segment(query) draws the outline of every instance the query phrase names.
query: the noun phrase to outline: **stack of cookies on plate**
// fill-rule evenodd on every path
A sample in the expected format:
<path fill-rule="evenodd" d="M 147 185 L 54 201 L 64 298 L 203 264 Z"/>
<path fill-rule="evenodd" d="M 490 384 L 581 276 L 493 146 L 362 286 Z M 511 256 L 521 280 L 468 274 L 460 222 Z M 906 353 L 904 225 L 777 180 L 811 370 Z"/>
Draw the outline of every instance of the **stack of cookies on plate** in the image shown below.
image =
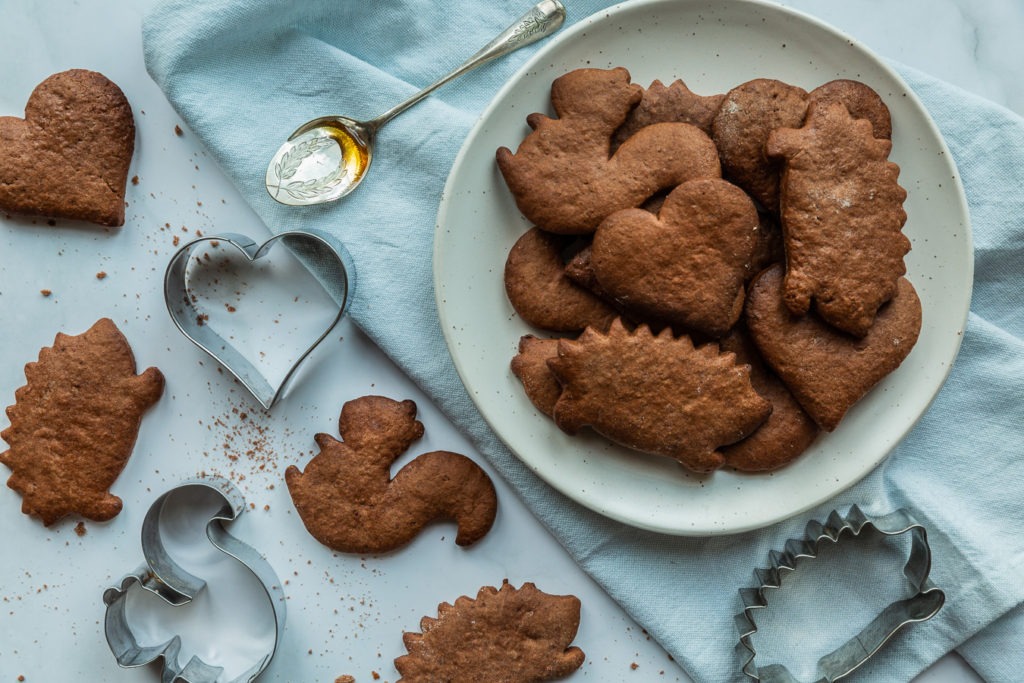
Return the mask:
<path fill-rule="evenodd" d="M 833 431 L 849 409 L 908 356 L 921 328 L 921 305 L 903 264 L 911 243 L 903 233 L 906 191 L 898 184 L 899 166 L 889 161 L 892 128 L 888 109 L 875 91 L 859 81 L 834 80 L 809 91 L 767 77 L 743 83 L 723 95 L 701 96 L 682 83 L 636 85 L 625 68 L 574 70 L 553 81 L 550 99 L 556 118 L 534 113 L 526 119 L 531 131 L 515 151 L 499 148 L 496 163 L 520 211 L 533 226 L 516 241 L 507 258 L 504 276 L 507 295 L 518 316 L 545 335 L 524 335 L 510 366 L 533 404 L 570 435 L 586 427 L 627 448 L 673 458 L 697 473 L 726 466 L 740 471 L 770 471 L 793 461 L 824 431 Z"/>

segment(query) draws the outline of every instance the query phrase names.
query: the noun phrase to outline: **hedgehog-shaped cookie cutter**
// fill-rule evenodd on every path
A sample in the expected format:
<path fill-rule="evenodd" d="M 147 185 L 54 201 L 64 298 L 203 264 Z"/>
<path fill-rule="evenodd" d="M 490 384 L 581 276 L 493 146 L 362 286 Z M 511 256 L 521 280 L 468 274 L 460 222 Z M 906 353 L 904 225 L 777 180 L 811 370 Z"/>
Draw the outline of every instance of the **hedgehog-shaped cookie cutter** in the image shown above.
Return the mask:
<path fill-rule="evenodd" d="M 856 537 L 869 526 L 887 537 L 911 533 L 911 547 L 903 572 L 910 585 L 912 594 L 887 606 L 858 633 L 835 650 L 818 659 L 816 683 L 831 683 L 848 675 L 866 662 L 898 631 L 905 626 L 930 619 L 940 610 L 945 601 L 945 593 L 930 582 L 931 554 L 926 530 L 905 507 L 883 516 L 868 516 L 854 504 L 845 516 L 836 511 L 832 512 L 823 523 L 813 519 L 806 525 L 804 537 L 787 540 L 782 551 L 772 550 L 769 554 L 770 566 L 753 570 L 758 586 L 740 589 L 739 594 L 745 608 L 734 619 L 740 635 L 736 650 L 744 674 L 751 679 L 765 683 L 799 683 L 785 665 L 775 664 L 758 667 L 755 663 L 756 651 L 751 641 L 757 629 L 753 616 L 756 611 L 767 607 L 770 589 L 780 589 L 783 575 L 794 570 L 800 560 L 817 558 L 822 541 L 838 543 L 843 533 Z"/>

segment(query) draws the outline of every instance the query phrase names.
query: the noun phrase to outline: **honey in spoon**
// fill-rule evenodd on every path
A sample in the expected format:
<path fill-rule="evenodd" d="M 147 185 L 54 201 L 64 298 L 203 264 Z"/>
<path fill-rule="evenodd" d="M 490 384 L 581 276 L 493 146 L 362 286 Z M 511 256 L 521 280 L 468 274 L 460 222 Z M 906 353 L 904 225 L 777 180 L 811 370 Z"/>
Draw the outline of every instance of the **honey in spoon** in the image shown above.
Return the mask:
<path fill-rule="evenodd" d="M 299 127 L 276 152 L 267 168 L 265 183 L 271 197 L 281 203 L 291 205 L 312 205 L 336 200 L 353 191 L 364 177 L 372 161 L 374 138 L 379 128 L 447 82 L 481 65 L 539 40 L 553 33 L 563 24 L 566 14 L 565 9 L 558 0 L 542 0 L 455 70 L 371 121 L 357 121 L 348 117 L 332 116 L 315 119 Z"/>
<path fill-rule="evenodd" d="M 369 166 L 372 154 L 372 133 L 368 131 L 360 135 L 359 123 L 353 121 L 348 126 L 338 119 L 332 118 L 313 127 L 299 129 L 278 152 L 268 167 L 266 181 L 267 188 L 273 198 L 282 203 L 296 205 L 313 204 L 337 199 L 346 195 L 356 187 Z"/>

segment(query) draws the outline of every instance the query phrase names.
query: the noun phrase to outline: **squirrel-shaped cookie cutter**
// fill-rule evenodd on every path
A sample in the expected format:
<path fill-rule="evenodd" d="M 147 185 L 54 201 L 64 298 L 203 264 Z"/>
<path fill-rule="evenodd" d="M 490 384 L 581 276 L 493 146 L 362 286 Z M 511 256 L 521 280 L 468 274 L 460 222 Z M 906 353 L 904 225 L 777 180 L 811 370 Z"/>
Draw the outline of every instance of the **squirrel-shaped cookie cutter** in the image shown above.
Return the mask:
<path fill-rule="evenodd" d="M 246 503 L 238 489 L 229 481 L 215 477 L 187 481 L 158 497 L 144 517 L 141 534 L 144 563 L 132 573 L 123 577 L 117 586 L 108 588 L 103 595 L 105 606 L 105 636 L 119 666 L 126 668 L 141 667 L 163 658 L 162 683 L 218 683 L 224 668 L 212 665 L 193 655 L 184 663 L 179 661 L 182 650 L 181 635 L 175 635 L 165 642 L 153 645 L 140 645 L 126 615 L 127 597 L 130 591 L 142 589 L 154 593 L 170 605 L 179 606 L 189 603 L 207 587 L 206 581 L 190 573 L 173 560 L 164 543 L 160 521 L 166 510 L 176 505 L 175 494 L 189 488 L 203 488 L 217 496 L 220 507 L 209 517 L 205 527 L 206 536 L 216 549 L 242 563 L 258 580 L 273 612 L 273 638 L 268 648 L 241 674 L 229 683 L 250 683 L 266 670 L 275 653 L 284 628 L 286 609 L 282 584 L 270 564 L 253 548 L 229 534 L 223 525 L 234 521 L 244 511 Z"/>

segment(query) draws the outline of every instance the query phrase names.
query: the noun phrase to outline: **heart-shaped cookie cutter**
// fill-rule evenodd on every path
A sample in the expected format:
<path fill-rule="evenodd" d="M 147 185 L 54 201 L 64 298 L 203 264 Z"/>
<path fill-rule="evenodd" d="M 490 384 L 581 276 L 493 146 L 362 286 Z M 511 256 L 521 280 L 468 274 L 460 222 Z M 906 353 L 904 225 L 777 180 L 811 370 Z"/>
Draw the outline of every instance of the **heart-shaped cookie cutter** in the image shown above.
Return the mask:
<path fill-rule="evenodd" d="M 216 683 L 224 669 L 208 664 L 195 655 L 182 665 L 179 661 L 182 647 L 180 635 L 176 635 L 164 643 L 152 646 L 140 645 L 126 617 L 126 604 L 129 591 L 136 587 L 152 592 L 171 605 L 178 606 L 191 602 L 207 585 L 204 580 L 188 572 L 173 560 L 164 543 L 160 521 L 167 509 L 175 504 L 175 494 L 187 488 L 198 487 L 212 491 L 219 499 L 220 507 L 211 517 L 205 527 L 207 539 L 220 551 L 242 563 L 258 580 L 264 591 L 274 614 L 274 631 L 272 645 L 244 672 L 230 683 L 251 683 L 266 669 L 277 650 L 277 645 L 284 628 L 286 609 L 282 585 L 272 567 L 256 550 L 229 534 L 223 525 L 237 519 L 245 509 L 244 497 L 230 481 L 216 477 L 188 481 L 159 496 L 150 508 L 142 524 L 141 539 L 144 561 L 136 571 L 123 577 L 118 586 L 109 588 L 104 593 L 106 639 L 121 668 L 139 667 L 163 659 L 162 683 L 182 681 L 186 683 Z"/>
<path fill-rule="evenodd" d="M 773 664 L 758 668 L 755 664 L 756 651 L 751 640 L 757 629 L 752 613 L 767 606 L 769 589 L 780 589 L 783 573 L 794 571 L 800 559 L 812 559 L 818 557 L 820 544 L 826 540 L 837 543 L 842 535 L 858 536 L 866 528 L 871 527 L 887 537 L 911 533 L 910 552 L 903 572 L 914 594 L 889 604 L 857 634 L 834 651 L 823 656 L 818 661 L 819 678 L 814 683 L 831 683 L 848 675 L 865 663 L 903 626 L 931 619 L 945 603 L 945 593 L 930 582 L 931 554 L 926 530 L 907 509 L 899 509 L 884 516 L 870 517 L 854 504 L 845 517 L 834 510 L 823 523 L 813 519 L 806 525 L 804 539 L 787 539 L 783 551 L 773 550 L 770 554 L 770 566 L 753 570 L 758 586 L 739 590 L 744 609 L 734 618 L 740 637 L 737 649 L 743 673 L 753 680 L 765 683 L 799 683 L 790 671 L 782 664 Z"/>
<path fill-rule="evenodd" d="M 164 276 L 164 296 L 168 311 L 176 326 L 189 340 L 216 360 L 241 382 L 263 407 L 269 410 L 280 398 L 304 360 L 323 341 L 345 314 L 355 282 L 355 270 L 350 256 L 342 244 L 329 235 L 306 230 L 281 232 L 260 244 L 244 234 L 228 233 L 200 237 L 182 246 L 171 258 Z M 247 357 L 203 320 L 188 289 L 186 269 L 191 256 L 203 243 L 224 243 L 232 246 L 253 262 L 267 255 L 279 241 L 295 255 L 309 265 L 316 278 L 339 307 L 336 317 L 290 367 L 284 378 L 276 387 Z"/>

